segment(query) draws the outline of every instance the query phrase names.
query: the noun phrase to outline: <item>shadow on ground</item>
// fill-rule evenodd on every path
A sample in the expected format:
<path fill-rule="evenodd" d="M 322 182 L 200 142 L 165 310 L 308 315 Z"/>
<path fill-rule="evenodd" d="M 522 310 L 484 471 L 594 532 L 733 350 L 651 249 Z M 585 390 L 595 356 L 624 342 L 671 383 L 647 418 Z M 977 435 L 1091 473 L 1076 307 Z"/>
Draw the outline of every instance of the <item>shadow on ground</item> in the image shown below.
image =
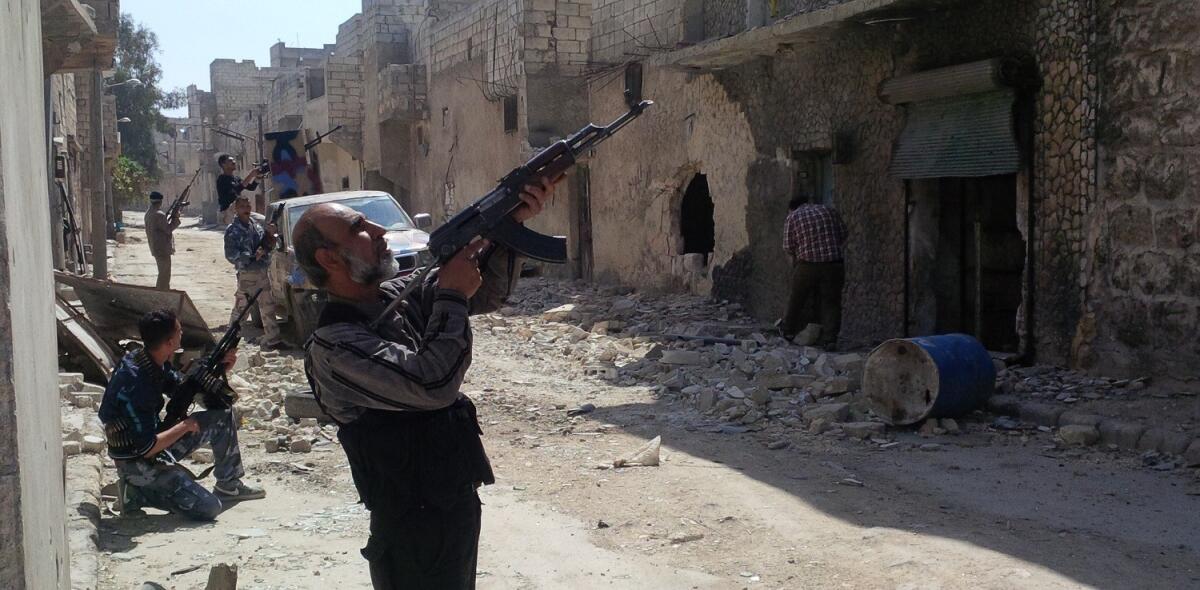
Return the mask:
<path fill-rule="evenodd" d="M 1109 456 L 1096 461 L 1059 456 L 1044 437 L 1021 446 L 1019 438 L 985 433 L 939 438 L 940 450 L 918 451 L 918 445 L 930 442 L 910 432 L 899 432 L 898 441 L 914 443 L 888 450 L 852 441 L 840 442 L 846 452 L 829 454 L 816 438 L 805 434 L 791 437 L 795 442 L 787 450 L 767 450 L 752 434 L 707 433 L 655 419 L 681 411 L 665 401 L 602 408 L 587 417 L 595 422 L 622 425 L 627 432 L 646 439 L 662 434 L 665 447 L 733 467 L 746 476 L 775 487 L 832 516 L 861 527 L 881 527 L 955 539 L 1041 565 L 1084 584 L 1109 588 L 1169 588 L 1199 587 L 1200 570 L 1200 497 L 1187 494 L 1191 473 L 1163 474 L 1138 469 Z M 863 488 L 836 485 L 848 477 L 863 482 Z"/>

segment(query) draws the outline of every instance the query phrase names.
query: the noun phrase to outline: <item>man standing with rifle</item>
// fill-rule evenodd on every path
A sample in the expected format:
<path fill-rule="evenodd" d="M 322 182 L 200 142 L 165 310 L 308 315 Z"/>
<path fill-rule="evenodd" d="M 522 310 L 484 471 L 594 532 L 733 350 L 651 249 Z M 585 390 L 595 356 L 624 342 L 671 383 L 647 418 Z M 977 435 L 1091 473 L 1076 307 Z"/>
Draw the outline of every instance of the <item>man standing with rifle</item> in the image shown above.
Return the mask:
<path fill-rule="evenodd" d="M 273 223 L 265 224 L 263 216 L 253 213 L 250 201 L 247 197 L 238 197 L 233 206 L 238 216 L 226 228 L 224 236 L 225 258 L 234 265 L 237 272 L 237 283 L 234 306 L 230 322 L 231 327 L 242 311 L 251 306 L 249 300 L 250 295 L 261 290 L 261 294 L 256 302 L 258 314 L 262 321 L 264 334 L 259 343 L 265 349 L 280 349 L 285 348 L 275 316 L 275 301 L 271 291 L 268 271 L 273 243 L 273 235 L 277 231 Z"/>
<path fill-rule="evenodd" d="M 161 422 L 158 415 L 164 406 L 164 393 L 173 397 L 195 395 L 196 389 L 168 362 L 182 340 L 182 328 L 173 310 L 159 310 L 143 315 L 138 326 L 144 348 L 126 355 L 110 380 L 101 402 L 99 418 L 103 422 L 110 456 L 114 459 L 119 474 L 126 483 L 126 509 L 149 506 L 177 513 L 195 520 L 214 520 L 226 502 L 265 497 L 265 491 L 241 481 L 244 475 L 234 418 L 229 407 L 193 413 L 170 426 Z M 211 493 L 194 480 L 188 470 L 175 464 L 206 442 L 212 445 L 217 482 Z M 236 362 L 235 342 L 217 360 L 218 379 L 223 383 L 223 376 Z"/>
<path fill-rule="evenodd" d="M 197 168 L 196 172 L 189 183 L 173 202 L 167 210 L 162 210 L 163 195 L 156 191 L 150 193 L 150 206 L 145 215 L 144 222 L 148 245 L 157 265 L 158 273 L 156 284 L 156 289 L 169 289 L 171 274 L 171 258 L 174 253 L 173 231 L 179 227 L 181 210 L 189 204 L 187 196 L 201 169 Z"/>
<path fill-rule="evenodd" d="M 174 243 L 173 232 L 181 224 L 177 209 L 173 216 L 169 216 L 162 208 L 163 200 L 163 195 L 156 191 L 150 193 L 150 205 L 144 217 L 144 223 L 149 249 L 156 262 L 158 272 L 156 284 L 156 289 L 169 289 L 171 276 L 171 258 L 174 253 Z"/>
<path fill-rule="evenodd" d="M 562 174 L 583 154 L 642 112 L 647 102 L 606 128 L 588 126 L 569 140 L 559 142 L 505 177 L 498 187 L 446 223 L 430 238 L 430 249 L 438 263 L 406 277 L 394 278 L 398 268 L 385 239 L 386 229 L 340 204 L 317 204 L 305 212 L 292 232 L 297 261 L 309 279 L 330 296 L 306 348 L 305 371 L 319 405 L 340 425 L 339 434 L 359 496 L 371 514 L 370 537 L 363 551 L 375 589 L 407 588 L 457 590 L 474 588 L 482 509 L 476 489 L 496 481 L 482 444 L 474 403 L 459 391 L 472 359 L 472 336 L 468 315 L 496 310 L 512 290 L 519 273 L 519 255 L 555 262 L 567 261 L 564 240 L 535 233 L 522 225 L 542 212 Z"/>

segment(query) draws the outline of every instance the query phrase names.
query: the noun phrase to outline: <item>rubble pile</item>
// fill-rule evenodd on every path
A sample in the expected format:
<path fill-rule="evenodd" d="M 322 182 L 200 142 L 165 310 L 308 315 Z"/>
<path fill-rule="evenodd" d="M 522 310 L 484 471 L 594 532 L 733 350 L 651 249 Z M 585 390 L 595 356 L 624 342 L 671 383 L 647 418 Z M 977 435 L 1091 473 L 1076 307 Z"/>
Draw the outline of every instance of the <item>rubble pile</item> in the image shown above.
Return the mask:
<path fill-rule="evenodd" d="M 1115 379 L 1091 376 L 1070 370 L 1051 366 L 1034 366 L 1032 367 L 1013 367 L 999 371 L 997 375 L 997 393 L 1006 393 L 1037 398 L 1047 401 L 1051 400 L 1071 404 L 1082 400 L 1125 399 L 1147 387 L 1147 378 L 1127 379 Z"/>
<path fill-rule="evenodd" d="M 545 353 L 575 360 L 583 374 L 596 376 L 621 386 L 647 386 L 657 394 L 692 405 L 723 432 L 756 431 L 775 424 L 866 439 L 883 435 L 886 428 L 871 415 L 861 385 L 866 356 L 859 353 L 833 353 L 809 346 L 794 346 L 746 315 L 737 303 L 714 302 L 700 296 L 674 295 L 669 298 L 644 297 L 626 290 L 533 280 L 513 297 L 511 307 L 475 318 L 476 329 L 512 335 Z"/>
<path fill-rule="evenodd" d="M 103 428 L 94 411 L 98 409 L 104 392 L 104 387 L 84 381 L 84 375 L 79 373 L 59 373 L 59 386 L 60 396 L 65 403 L 81 411 L 63 411 L 61 427 L 63 455 L 67 457 L 83 453 L 98 454 L 106 452 L 106 442 L 103 435 Z"/>
<path fill-rule="evenodd" d="M 265 450 L 269 453 L 281 452 L 308 453 L 316 447 L 329 446 L 335 438 L 334 426 L 321 426 L 315 418 L 294 419 L 284 413 L 284 401 L 287 394 L 298 391 L 308 391 L 309 387 L 305 376 L 302 358 L 260 349 L 254 345 L 244 344 L 241 353 L 246 359 L 246 368 L 238 368 L 230 379 L 230 385 L 240 394 L 235 408 L 242 421 L 242 427 L 247 431 L 259 435 Z"/>

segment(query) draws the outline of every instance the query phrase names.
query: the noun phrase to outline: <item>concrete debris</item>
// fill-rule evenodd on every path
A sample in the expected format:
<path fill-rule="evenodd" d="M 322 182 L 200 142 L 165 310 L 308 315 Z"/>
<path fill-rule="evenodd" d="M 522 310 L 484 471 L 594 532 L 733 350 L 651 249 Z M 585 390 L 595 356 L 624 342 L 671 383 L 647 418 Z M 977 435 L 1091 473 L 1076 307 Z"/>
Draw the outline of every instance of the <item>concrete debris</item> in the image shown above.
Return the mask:
<path fill-rule="evenodd" d="M 213 463 L 214 459 L 213 451 L 210 449 L 201 448 L 193 451 L 190 456 L 192 461 L 201 464 L 209 464 Z"/>
<path fill-rule="evenodd" d="M 205 590 L 237 590 L 238 566 L 235 564 L 219 563 L 211 568 Z"/>
<path fill-rule="evenodd" d="M 107 449 L 107 445 L 105 440 L 103 437 L 94 435 L 84 435 L 82 438 L 81 447 L 84 453 L 104 453 Z"/>
<path fill-rule="evenodd" d="M 886 425 L 876 422 L 850 422 L 838 424 L 849 437 L 860 439 L 867 439 L 875 436 L 884 434 L 886 430 Z"/>
<path fill-rule="evenodd" d="M 312 451 L 312 444 L 309 440 L 301 439 L 291 440 L 288 448 L 291 453 L 307 453 Z"/>
<path fill-rule="evenodd" d="M 681 544 L 700 540 L 704 538 L 704 534 L 697 532 L 677 532 L 670 535 L 669 539 L 672 544 Z"/>
<path fill-rule="evenodd" d="M 662 355 L 659 361 L 664 364 L 673 365 L 699 365 L 703 364 L 703 356 L 700 352 L 688 350 L 667 349 L 662 351 Z"/>
<path fill-rule="evenodd" d="M 75 441 L 64 441 L 62 444 L 63 454 L 64 458 L 80 454 L 82 451 L 82 447 L 81 442 Z"/>
<path fill-rule="evenodd" d="M 1076 445 L 1083 446 L 1095 444 L 1100 438 L 1100 434 L 1094 426 L 1086 425 L 1067 425 L 1059 428 L 1058 435 L 1063 442 L 1069 445 Z"/>
<path fill-rule="evenodd" d="M 848 404 L 844 403 L 829 403 L 827 404 L 819 404 L 808 407 L 803 414 L 805 418 L 811 420 L 823 419 L 829 422 L 845 422 L 850 414 L 850 408 Z"/>
<path fill-rule="evenodd" d="M 821 325 L 817 324 L 809 324 L 792 338 L 792 342 L 797 345 L 802 346 L 810 346 L 816 344 L 820 338 L 821 330 Z"/>
<path fill-rule="evenodd" d="M 658 466 L 660 463 L 660 458 L 661 436 L 657 436 L 649 441 L 628 457 L 614 461 L 612 466 L 617 467 L 644 466 Z"/>

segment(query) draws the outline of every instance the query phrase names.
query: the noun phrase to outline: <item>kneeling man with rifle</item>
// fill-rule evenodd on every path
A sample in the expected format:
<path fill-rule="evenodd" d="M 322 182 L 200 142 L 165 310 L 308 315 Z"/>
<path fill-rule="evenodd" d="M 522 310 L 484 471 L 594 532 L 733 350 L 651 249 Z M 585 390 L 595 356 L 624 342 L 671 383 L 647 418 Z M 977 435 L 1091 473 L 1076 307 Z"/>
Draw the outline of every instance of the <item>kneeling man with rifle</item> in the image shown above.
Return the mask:
<path fill-rule="evenodd" d="M 125 504 L 128 509 L 149 506 L 173 512 L 195 520 L 214 520 L 225 502 L 265 497 L 265 491 L 242 482 L 244 474 L 232 410 L 233 397 L 223 375 L 236 363 L 237 328 L 233 326 L 208 357 L 197 362 L 186 376 L 175 370 L 169 360 L 182 342 L 182 328 L 173 310 L 159 310 L 147 314 L 138 322 L 143 348 L 126 355 L 110 380 L 102 399 L 99 416 L 104 425 L 109 452 L 121 477 L 127 483 Z M 177 463 L 205 443 L 211 444 L 214 453 L 216 482 L 213 493 L 201 486 L 187 469 Z M 203 394 L 207 410 L 187 415 L 196 394 Z M 170 398 L 166 415 L 161 421 L 158 416 L 164 405 L 164 393 Z"/>

